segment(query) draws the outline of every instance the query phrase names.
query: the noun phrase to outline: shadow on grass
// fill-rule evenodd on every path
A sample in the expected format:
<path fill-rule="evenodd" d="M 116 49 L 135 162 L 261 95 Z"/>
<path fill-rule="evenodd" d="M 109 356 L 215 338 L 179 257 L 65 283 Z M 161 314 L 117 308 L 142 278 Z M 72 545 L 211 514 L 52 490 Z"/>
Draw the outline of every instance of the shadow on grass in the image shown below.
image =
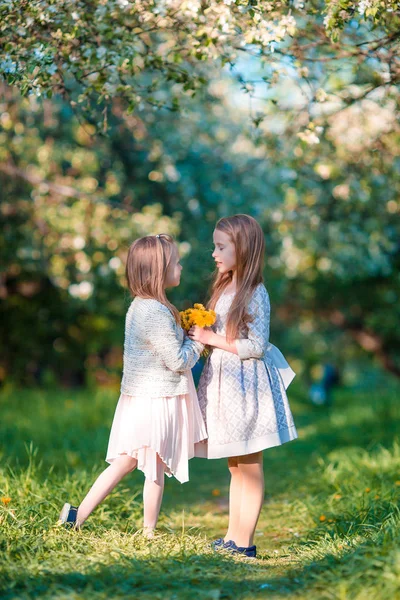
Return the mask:
<path fill-rule="evenodd" d="M 120 555 L 113 564 L 87 563 L 79 569 L 80 554 L 65 555 L 63 572 L 56 572 L 57 565 L 47 569 L 45 560 L 36 574 L 17 555 L 18 565 L 5 565 L 2 580 L 5 584 L 3 599 L 66 596 L 76 593 L 95 598 L 187 598 L 280 598 L 303 593 L 306 598 L 315 591 L 315 597 L 329 586 L 336 590 L 354 580 L 354 585 L 375 584 L 372 580 L 384 571 L 393 548 L 394 533 L 382 527 L 393 511 L 393 505 L 383 502 L 355 505 L 346 512 L 337 507 L 332 526 L 323 528 L 319 527 L 303 532 L 303 541 L 297 540 L 287 559 L 260 553 L 261 561 L 243 563 L 215 555 L 190 553 L 167 557 Z M 398 434 L 399 411 L 396 394 L 381 398 L 358 397 L 344 392 L 330 410 L 313 407 L 299 396 L 293 403 L 296 423 L 301 437 L 296 441 L 264 452 L 267 489 L 271 499 L 282 494 L 287 498 L 298 498 L 297 488 L 302 487 L 303 498 L 312 503 L 315 494 L 326 493 L 330 484 L 315 477 L 315 468 L 320 458 L 328 459 L 331 452 L 354 447 L 369 450 L 378 445 L 390 447 Z M 32 411 L 32 397 L 2 398 L 3 417 L 0 428 L 4 457 L 12 469 L 18 466 L 25 471 L 30 461 L 23 444 L 32 440 L 43 465 L 35 474 L 38 486 L 46 479 L 61 479 L 67 472 L 71 480 L 80 472 L 86 485 L 92 465 L 99 464 L 98 473 L 102 470 L 109 429 L 105 424 L 111 421 L 115 403 L 97 400 L 85 407 L 85 394 L 71 400 L 65 393 L 55 400 L 47 395 L 38 396 L 36 411 Z M 227 497 L 229 477 L 225 460 L 194 459 L 191 463 L 191 481 L 183 486 L 174 480 L 167 480 L 162 512 L 189 510 L 203 514 L 207 511 L 226 512 L 227 506 L 220 502 Z M 126 500 L 110 497 L 109 506 L 123 504 L 127 517 L 131 508 L 130 498 L 143 486 L 143 474 L 134 473 L 124 480 L 122 493 Z M 343 540 L 343 555 L 332 552 L 332 539 Z M 54 475 L 49 476 L 48 467 L 54 465 Z M 393 578 L 387 577 L 385 585 L 390 586 Z M 76 476 L 76 487 L 81 480 Z M 219 498 L 212 494 L 218 490 Z M 72 565 L 73 571 L 65 572 Z"/>
<path fill-rule="evenodd" d="M 377 556 L 377 539 L 372 537 L 357 545 L 350 546 L 341 556 L 328 552 L 320 558 L 302 561 L 301 565 L 291 568 L 289 563 L 284 576 L 274 574 L 274 561 L 266 554 L 256 561 L 226 557 L 221 555 L 179 555 L 172 557 L 158 557 L 138 558 L 122 554 L 115 563 L 106 565 L 95 563 L 84 569 L 61 573 L 46 571 L 45 563 L 39 575 L 33 575 L 22 568 L 11 576 L 3 578 L 2 600 L 10 600 L 14 598 L 34 598 L 67 597 L 71 594 L 81 594 L 83 598 L 172 598 L 183 600 L 195 598 L 226 599 L 255 598 L 281 598 L 306 594 L 303 598 L 322 597 L 315 595 L 331 588 L 332 594 L 343 584 L 355 594 L 361 587 L 364 591 L 381 583 L 382 597 L 396 597 L 384 595 L 397 590 L 395 581 L 380 579 L 389 563 L 393 560 L 396 545 L 392 545 L 393 555 Z M 374 565 L 370 563 L 369 557 L 374 557 Z"/>
<path fill-rule="evenodd" d="M 271 577 L 268 581 L 271 590 L 287 590 L 287 595 L 305 593 L 307 597 L 321 597 L 312 594 L 330 591 L 331 595 L 323 595 L 323 597 L 335 598 L 339 596 L 339 589 L 343 597 L 356 598 L 361 591 L 365 592 L 375 587 L 375 594 L 364 597 L 380 599 L 400 597 L 400 582 L 395 573 L 395 563 L 400 541 L 400 533 L 398 525 L 398 518 L 393 518 L 390 527 L 386 527 L 375 533 L 368 532 L 366 537 L 361 538 L 346 542 L 347 535 L 343 540 L 341 545 L 343 549 L 342 553 L 327 551 L 321 556 L 311 559 L 298 560 L 298 564 L 293 568 L 288 568 L 284 576 Z M 311 545 L 305 541 L 303 545 L 305 552 Z M 315 535 L 311 533 L 309 539 L 315 539 Z M 302 544 L 297 548 L 300 553 Z M 345 595 L 345 588 L 349 595 Z"/>
<path fill-rule="evenodd" d="M 10 599 L 20 594 L 27 594 L 31 597 L 44 596 L 51 594 L 74 592 L 84 596 L 115 598 L 121 597 L 140 598 L 138 597 L 161 598 L 175 597 L 180 599 L 209 597 L 214 598 L 238 598 L 242 594 L 259 590 L 266 581 L 261 573 L 246 581 L 246 574 L 252 574 L 255 565 L 238 563 L 222 556 L 193 555 L 170 558 L 156 558 L 142 559 L 122 557 L 118 563 L 105 566 L 98 564 L 91 566 L 84 572 L 74 571 L 66 573 L 44 573 L 34 576 L 21 570 L 4 588 L 3 600 Z"/>

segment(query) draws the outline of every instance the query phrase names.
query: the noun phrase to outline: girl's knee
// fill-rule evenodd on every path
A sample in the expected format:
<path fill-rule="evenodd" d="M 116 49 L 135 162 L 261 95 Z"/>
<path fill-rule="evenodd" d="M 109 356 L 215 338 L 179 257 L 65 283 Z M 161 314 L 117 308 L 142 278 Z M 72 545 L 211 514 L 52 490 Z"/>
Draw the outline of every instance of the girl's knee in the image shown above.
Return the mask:
<path fill-rule="evenodd" d="M 236 457 L 229 457 L 228 460 L 228 466 L 229 470 L 232 468 L 237 468 L 238 464 L 238 458 Z"/>
<path fill-rule="evenodd" d="M 240 477 L 240 472 L 238 464 L 237 457 L 230 457 L 228 460 L 228 467 L 231 477 L 234 478 Z"/>
<path fill-rule="evenodd" d="M 117 460 L 118 460 L 119 465 L 125 474 L 127 474 L 133 471 L 137 466 L 137 460 L 130 456 L 126 455 L 120 455 Z"/>
<path fill-rule="evenodd" d="M 242 474 L 249 473 L 254 473 L 263 472 L 263 467 L 262 452 L 254 454 L 249 454 L 246 456 L 240 456 L 238 463 L 238 469 Z"/>
<path fill-rule="evenodd" d="M 127 473 L 129 473 L 135 470 L 137 466 L 137 460 L 133 458 L 127 466 Z"/>
<path fill-rule="evenodd" d="M 243 457 L 238 457 L 238 464 L 239 468 L 244 468 L 255 465 L 260 466 L 262 467 L 263 461 L 263 455 L 262 451 L 259 452 L 242 456 Z"/>

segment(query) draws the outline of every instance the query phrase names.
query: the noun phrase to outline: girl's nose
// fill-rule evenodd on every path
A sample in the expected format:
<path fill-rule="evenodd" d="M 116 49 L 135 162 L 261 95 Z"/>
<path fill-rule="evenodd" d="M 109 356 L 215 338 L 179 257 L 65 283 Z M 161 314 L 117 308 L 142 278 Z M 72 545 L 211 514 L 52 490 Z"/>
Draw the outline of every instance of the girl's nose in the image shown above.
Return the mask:
<path fill-rule="evenodd" d="M 215 259 L 216 255 L 216 250 L 214 250 L 212 254 L 212 258 L 213 256 Z"/>

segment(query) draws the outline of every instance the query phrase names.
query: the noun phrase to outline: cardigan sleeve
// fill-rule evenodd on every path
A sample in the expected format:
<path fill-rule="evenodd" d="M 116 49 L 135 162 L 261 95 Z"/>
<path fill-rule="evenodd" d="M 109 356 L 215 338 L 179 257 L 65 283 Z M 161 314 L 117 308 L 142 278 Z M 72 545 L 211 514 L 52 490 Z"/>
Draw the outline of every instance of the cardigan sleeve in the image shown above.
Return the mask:
<path fill-rule="evenodd" d="M 198 360 L 204 348 L 203 344 L 194 341 L 189 338 L 180 339 L 178 335 L 176 322 L 173 316 L 167 307 L 159 304 L 157 309 L 153 315 L 150 323 L 151 329 L 149 333 L 149 341 L 168 369 L 175 372 L 181 372 L 193 367 Z"/>
<path fill-rule="evenodd" d="M 270 316 L 270 303 L 268 293 L 264 285 L 259 285 L 255 290 L 248 306 L 248 314 L 252 317 L 252 321 L 248 325 L 248 329 L 247 338 L 235 339 L 236 348 L 240 359 L 243 360 L 251 358 L 260 359 L 263 357 L 269 346 Z"/>

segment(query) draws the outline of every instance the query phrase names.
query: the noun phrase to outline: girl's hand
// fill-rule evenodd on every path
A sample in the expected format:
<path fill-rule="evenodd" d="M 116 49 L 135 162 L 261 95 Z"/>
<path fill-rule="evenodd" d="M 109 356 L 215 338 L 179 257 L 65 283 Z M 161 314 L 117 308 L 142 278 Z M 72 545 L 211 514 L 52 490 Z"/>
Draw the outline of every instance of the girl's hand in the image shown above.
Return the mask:
<path fill-rule="evenodd" d="M 188 332 L 188 336 L 194 341 L 200 342 L 205 345 L 209 344 L 213 331 L 208 328 L 203 328 L 196 326 L 192 326 Z"/>

